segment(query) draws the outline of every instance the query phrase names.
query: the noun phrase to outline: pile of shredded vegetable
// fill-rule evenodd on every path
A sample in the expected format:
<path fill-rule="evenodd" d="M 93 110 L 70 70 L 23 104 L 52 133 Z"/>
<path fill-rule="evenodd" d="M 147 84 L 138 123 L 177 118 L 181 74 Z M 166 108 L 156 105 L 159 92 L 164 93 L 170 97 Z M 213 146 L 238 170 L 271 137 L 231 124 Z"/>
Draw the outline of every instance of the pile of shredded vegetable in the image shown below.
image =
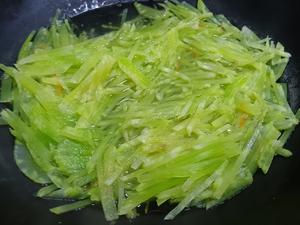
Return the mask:
<path fill-rule="evenodd" d="M 287 101 L 287 85 L 277 82 L 283 73 L 290 56 L 281 44 L 276 44 L 268 38 L 260 39 L 247 26 L 240 29 L 234 26 L 222 15 L 213 15 L 200 0 L 197 9 L 185 3 L 166 2 L 160 5 L 160 10 L 135 3 L 139 15 L 135 19 L 123 23 L 119 29 L 98 37 L 89 38 L 86 34 L 75 35 L 68 21 L 54 19 L 51 26 L 30 34 L 20 51 L 16 64 L 12 67 L 0 66 L 4 73 L 2 77 L 1 102 L 11 102 L 12 110 L 6 109 L 1 112 L 1 123 L 6 121 L 16 139 L 14 154 L 17 165 L 24 174 L 32 180 L 44 185 L 36 195 L 46 198 L 69 198 L 77 201 L 50 210 L 58 214 L 96 203 L 101 204 L 107 221 L 115 220 L 121 215 L 136 217 L 136 208 L 145 202 L 154 201 L 159 205 L 168 202 L 178 204 L 166 215 L 165 219 L 172 219 L 186 207 L 195 206 L 209 208 L 218 204 L 231 197 L 253 181 L 253 175 L 259 167 L 266 174 L 275 155 L 287 157 L 293 154 L 283 147 L 298 121 Z"/>

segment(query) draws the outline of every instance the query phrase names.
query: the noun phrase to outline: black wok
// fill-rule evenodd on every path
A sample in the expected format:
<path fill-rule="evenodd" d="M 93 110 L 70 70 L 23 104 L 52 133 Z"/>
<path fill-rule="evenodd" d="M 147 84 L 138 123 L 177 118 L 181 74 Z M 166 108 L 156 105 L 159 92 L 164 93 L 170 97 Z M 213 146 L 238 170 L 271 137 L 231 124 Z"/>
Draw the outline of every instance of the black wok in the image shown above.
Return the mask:
<path fill-rule="evenodd" d="M 174 221 L 165 222 L 163 218 L 170 206 L 159 207 L 151 206 L 148 214 L 139 216 L 131 222 L 125 218 L 120 219 L 117 224 L 149 225 L 170 224 L 177 225 L 181 224 L 194 225 L 198 224 L 213 225 L 275 225 L 279 224 L 300 225 L 300 181 L 299 177 L 300 167 L 300 127 L 298 127 L 285 146 L 295 154 L 289 159 L 275 158 L 269 172 L 266 176 L 259 172 L 255 175 L 253 184 L 232 199 L 219 206 L 207 211 L 200 209 L 192 209 L 179 215 Z M 30 31 L 49 24 L 49 19 L 59 7 L 79 28 L 88 30 L 92 27 L 99 27 L 99 24 L 111 22 L 117 25 L 120 21 L 119 14 L 124 7 L 129 7 L 129 17 L 134 17 L 135 13 L 130 3 L 120 4 L 129 1 L 105 0 L 86 0 L 86 2 L 79 0 L 0 0 L 0 62 L 8 65 L 14 63 L 20 46 Z M 9 134 L 8 127 L 1 126 L 0 131 L 0 225 L 54 225 L 58 224 L 71 225 L 92 225 L 109 224 L 105 219 L 99 206 L 92 206 L 80 211 L 75 211 L 59 216 L 52 214 L 48 208 L 64 203 L 60 200 L 43 200 L 34 196 L 39 187 L 23 176 L 14 163 L 12 151 L 13 147 L 13 137 Z M 206 0 L 206 3 L 213 12 L 225 14 L 235 25 L 240 26 L 245 24 L 255 31 L 261 37 L 269 35 L 276 41 L 280 41 L 293 56 L 282 80 L 288 82 L 289 92 L 289 102 L 294 110 L 300 107 L 300 34 L 299 30 L 300 14 L 300 2 L 295 0 Z M 103 8 L 85 11 L 99 6 Z M 192 5 L 195 1 L 189 0 Z"/>

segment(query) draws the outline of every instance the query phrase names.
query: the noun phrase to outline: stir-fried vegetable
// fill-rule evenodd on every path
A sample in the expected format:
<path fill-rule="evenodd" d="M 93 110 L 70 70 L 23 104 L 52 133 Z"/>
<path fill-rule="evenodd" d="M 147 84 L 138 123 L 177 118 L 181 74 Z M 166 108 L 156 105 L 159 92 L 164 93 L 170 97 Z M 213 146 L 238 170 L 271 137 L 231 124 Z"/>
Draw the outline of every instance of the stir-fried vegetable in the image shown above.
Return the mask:
<path fill-rule="evenodd" d="M 276 44 L 268 38 L 260 40 L 247 26 L 240 29 L 234 26 L 223 16 L 214 16 L 200 0 L 197 9 L 185 3 L 164 2 L 159 10 L 135 3 L 139 16 L 131 21 L 124 23 L 127 11 L 122 14 L 123 25 L 117 30 L 95 38 L 89 38 L 84 34 L 76 37 L 68 22 L 55 19 L 49 29 L 43 28 L 30 34 L 20 51 L 18 60 L 13 67 L 0 66 L 3 72 L 0 102 L 11 102 L 14 110 L 4 109 L 0 116 L 11 126 L 11 133 L 16 137 L 15 154 L 16 162 L 22 172 L 36 183 L 48 184 L 37 193 L 39 197 L 70 198 L 79 200 L 71 205 L 58 206 L 50 211 L 58 214 L 94 203 L 101 203 L 107 220 L 115 220 L 120 215 L 134 216 L 136 207 L 148 201 L 155 200 L 159 205 L 167 201 L 178 204 L 164 219 L 172 219 L 186 207 L 195 206 L 211 207 L 222 202 L 251 183 L 257 167 L 267 174 L 274 155 L 290 156 L 291 152 L 283 148 L 298 120 L 287 103 L 286 85 L 276 82 L 282 74 L 290 56 L 281 44 Z"/>

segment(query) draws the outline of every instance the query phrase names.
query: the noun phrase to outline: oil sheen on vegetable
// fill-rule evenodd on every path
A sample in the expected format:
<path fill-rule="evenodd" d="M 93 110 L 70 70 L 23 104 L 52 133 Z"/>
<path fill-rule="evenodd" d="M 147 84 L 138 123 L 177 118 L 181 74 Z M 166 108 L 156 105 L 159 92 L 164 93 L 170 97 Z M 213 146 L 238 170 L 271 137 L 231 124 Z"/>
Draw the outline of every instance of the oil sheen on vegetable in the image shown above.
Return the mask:
<path fill-rule="evenodd" d="M 131 218 L 137 215 L 136 208 L 143 203 L 156 200 L 157 206 L 167 202 L 178 204 L 164 219 L 172 219 L 187 207 L 195 206 L 209 208 L 221 203 L 252 183 L 254 174 L 259 168 L 267 174 L 274 156 L 290 157 L 292 153 L 283 147 L 298 121 L 299 114 L 294 114 L 287 101 L 287 85 L 278 82 L 284 71 L 290 56 L 280 43 L 274 43 L 270 38 L 260 39 L 248 27 L 236 28 L 223 15 L 215 15 L 208 10 L 203 2 L 199 0 L 197 9 L 185 3 L 165 2 L 157 9 L 134 3 L 139 15 L 134 19 L 126 22 L 126 10 L 122 15 L 122 23 L 118 29 L 97 37 L 89 37 L 85 32 L 77 36 L 68 21 L 54 18 L 50 27 L 31 32 L 20 51 L 17 62 L 11 67 L 0 65 L 0 69 L 4 72 L 0 97 L 1 102 L 10 103 L 12 107 L 1 112 L 0 123 L 9 125 L 16 140 L 14 152 L 16 163 L 22 172 L 32 180 L 43 185 L 36 196 L 48 198 L 66 198 L 75 199 L 73 203 L 50 209 L 54 213 L 59 214 L 95 203 L 101 204 L 107 221 L 116 220 L 121 214 Z"/>

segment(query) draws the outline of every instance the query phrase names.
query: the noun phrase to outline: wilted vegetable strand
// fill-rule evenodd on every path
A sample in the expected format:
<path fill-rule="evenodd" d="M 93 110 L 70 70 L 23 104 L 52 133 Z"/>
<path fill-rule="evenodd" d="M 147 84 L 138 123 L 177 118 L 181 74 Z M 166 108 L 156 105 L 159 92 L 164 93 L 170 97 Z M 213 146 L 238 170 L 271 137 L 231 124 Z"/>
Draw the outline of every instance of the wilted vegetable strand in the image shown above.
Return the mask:
<path fill-rule="evenodd" d="M 20 51 L 15 67 L 0 66 L 3 72 L 0 102 L 13 102 L 13 110 L 6 109 L 1 112 L 0 124 L 7 122 L 11 128 L 11 132 L 16 138 L 14 154 L 17 165 L 23 173 L 35 182 L 48 185 L 38 192 L 38 197 L 69 198 L 80 200 L 74 203 L 54 208 L 50 211 L 58 214 L 86 206 L 94 202 L 101 203 L 107 220 L 116 220 L 120 214 L 134 217 L 136 206 L 155 199 L 158 205 L 168 201 L 178 204 L 164 219 L 172 219 L 186 207 L 195 206 L 212 207 L 229 198 L 252 182 L 254 174 L 258 167 L 266 174 L 275 155 L 290 156 L 291 152 L 282 147 L 298 122 L 287 101 L 287 86 L 276 82 L 283 72 L 290 56 L 280 43 L 276 44 L 268 38 L 260 40 L 247 26 L 240 30 L 232 25 L 224 16 L 214 16 L 200 0 L 197 9 L 185 3 L 165 2 L 160 10 L 135 3 L 139 16 L 132 21 L 124 22 L 127 11 L 122 14 L 123 23 L 118 30 L 95 38 L 88 38 L 86 34 L 76 36 L 67 21 L 61 21 L 54 18 L 51 26 L 30 34 Z"/>

